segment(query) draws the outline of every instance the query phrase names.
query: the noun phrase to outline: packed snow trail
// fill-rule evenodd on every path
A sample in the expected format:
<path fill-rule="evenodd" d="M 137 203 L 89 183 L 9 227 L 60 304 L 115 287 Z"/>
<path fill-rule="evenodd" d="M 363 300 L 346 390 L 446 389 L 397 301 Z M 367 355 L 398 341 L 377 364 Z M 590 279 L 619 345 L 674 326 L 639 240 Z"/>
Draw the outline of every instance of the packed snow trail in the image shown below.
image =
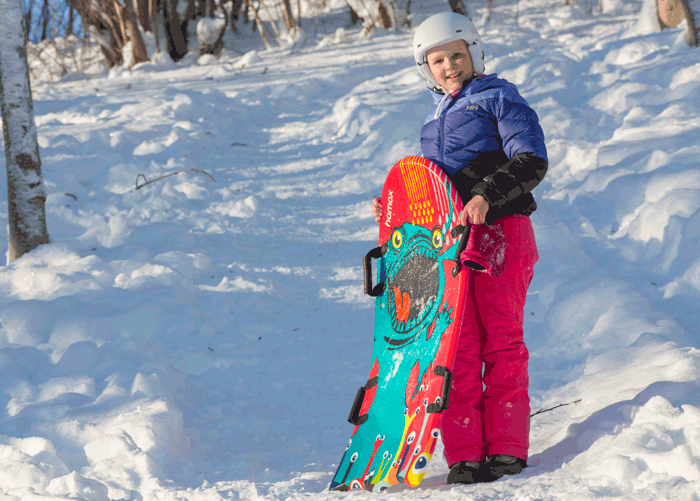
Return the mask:
<path fill-rule="evenodd" d="M 304 47 L 234 56 L 200 65 L 190 58 L 177 65 L 148 64 L 91 78 L 35 87 L 35 106 L 48 196 L 48 222 L 53 242 L 0 269 L 0 400 L 5 410 L 0 421 L 0 486 L 6 499 L 78 498 L 87 499 L 333 499 L 349 495 L 325 492 L 352 429 L 345 421 L 357 387 L 366 381 L 371 355 L 372 300 L 362 295 L 360 257 L 376 244 L 377 229 L 368 209 L 391 165 L 401 157 L 418 153 L 419 130 L 432 103 L 412 63 L 409 32 L 382 32 L 370 38 L 307 40 Z M 438 450 L 423 486 L 415 490 L 395 488 L 387 495 L 410 499 L 696 499 L 700 488 L 700 340 L 695 302 L 700 291 L 699 244 L 700 52 L 680 45 L 681 30 L 645 35 L 637 25 L 638 2 L 610 4 L 610 12 L 588 17 L 558 3 L 522 1 L 517 27 L 512 6 L 497 7 L 490 25 L 480 28 L 486 51 L 486 67 L 516 83 L 542 120 L 550 155 L 550 170 L 535 194 L 540 207 L 533 217 L 540 254 L 526 309 L 533 410 L 581 400 L 533 418 L 530 467 L 522 475 L 486 485 L 448 487 L 443 483 L 447 467 Z M 177 169 L 206 170 L 215 180 L 191 171 L 134 189 L 139 173 L 150 180 Z M 420 6 L 413 24 L 445 7 L 437 1 Z M 323 19 L 334 28 L 346 22 L 339 7 Z"/>

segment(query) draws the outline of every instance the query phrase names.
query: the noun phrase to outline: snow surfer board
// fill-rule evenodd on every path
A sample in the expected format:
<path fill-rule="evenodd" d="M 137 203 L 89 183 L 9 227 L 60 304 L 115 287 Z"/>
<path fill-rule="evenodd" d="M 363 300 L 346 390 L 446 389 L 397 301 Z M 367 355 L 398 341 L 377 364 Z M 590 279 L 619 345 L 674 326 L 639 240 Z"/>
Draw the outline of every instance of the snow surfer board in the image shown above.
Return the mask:
<path fill-rule="evenodd" d="M 383 214 L 379 226 L 379 247 L 371 250 L 364 258 L 365 292 L 376 298 L 374 339 L 370 374 L 366 384 L 359 389 L 348 420 L 356 426 L 330 486 L 330 490 L 364 489 L 378 493 L 399 482 L 416 487 L 422 480 L 438 440 L 441 413 L 448 405 L 452 371 L 466 277 L 458 258 L 468 238 L 469 230 L 459 225 L 458 216 L 463 207 L 462 201 L 445 173 L 429 160 L 418 157 L 407 157 L 398 162 L 388 174 L 382 193 Z M 378 259 L 376 285 L 372 285 L 371 259 Z"/>

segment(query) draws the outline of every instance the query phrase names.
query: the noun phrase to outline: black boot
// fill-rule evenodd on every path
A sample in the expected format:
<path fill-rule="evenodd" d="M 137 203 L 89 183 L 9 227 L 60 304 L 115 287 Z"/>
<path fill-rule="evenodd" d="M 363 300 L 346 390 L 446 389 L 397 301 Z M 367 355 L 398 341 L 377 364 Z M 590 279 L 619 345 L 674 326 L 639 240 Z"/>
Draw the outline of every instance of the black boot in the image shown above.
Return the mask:
<path fill-rule="evenodd" d="M 455 463 L 451 466 L 447 477 L 446 484 L 453 484 L 458 483 L 465 484 L 470 484 L 482 482 L 481 467 L 481 463 L 473 461 L 463 461 Z"/>
<path fill-rule="evenodd" d="M 484 481 L 488 482 L 497 480 L 505 475 L 516 475 L 528 466 L 525 460 L 510 455 L 498 454 L 487 458 L 482 467 L 484 477 Z"/>

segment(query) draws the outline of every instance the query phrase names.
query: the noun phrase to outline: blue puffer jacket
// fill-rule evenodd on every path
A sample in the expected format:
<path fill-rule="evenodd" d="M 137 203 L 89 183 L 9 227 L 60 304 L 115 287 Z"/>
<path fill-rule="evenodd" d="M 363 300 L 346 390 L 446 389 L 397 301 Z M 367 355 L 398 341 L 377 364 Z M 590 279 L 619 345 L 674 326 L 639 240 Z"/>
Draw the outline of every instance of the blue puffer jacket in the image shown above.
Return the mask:
<path fill-rule="evenodd" d="M 421 148 L 424 156 L 442 167 L 450 176 L 465 203 L 476 195 L 483 195 L 490 206 L 486 223 L 491 223 L 497 218 L 512 214 L 531 214 L 537 207 L 530 191 L 543 179 L 547 169 L 547 155 L 543 132 L 536 113 L 520 95 L 514 85 L 494 75 L 481 76 L 469 82 L 456 96 L 448 97 L 441 103 L 444 96 L 433 92 L 437 107 L 427 118 L 421 133 Z"/>

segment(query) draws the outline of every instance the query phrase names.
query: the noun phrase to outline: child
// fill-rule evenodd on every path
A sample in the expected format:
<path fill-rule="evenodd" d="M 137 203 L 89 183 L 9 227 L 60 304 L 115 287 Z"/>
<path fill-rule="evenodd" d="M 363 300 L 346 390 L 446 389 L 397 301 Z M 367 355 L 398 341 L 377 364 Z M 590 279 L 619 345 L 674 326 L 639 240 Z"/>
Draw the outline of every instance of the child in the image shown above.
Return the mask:
<path fill-rule="evenodd" d="M 472 483 L 496 480 L 505 474 L 517 474 L 526 466 L 529 442 L 528 352 L 523 339 L 523 317 L 527 291 L 538 256 L 533 230 L 529 217 L 537 207 L 531 192 L 543 179 L 548 165 L 543 133 L 536 114 L 519 94 L 514 85 L 494 75 L 484 75 L 484 56 L 477 30 L 468 18 L 451 12 L 433 15 L 418 27 L 413 40 L 414 56 L 420 72 L 431 88 L 437 107 L 427 118 L 421 133 L 422 155 L 446 170 L 466 205 L 459 217 L 462 224 L 471 224 L 473 241 L 487 240 L 493 245 L 481 247 L 481 262 L 488 264 L 482 272 L 468 268 L 468 289 L 463 307 L 464 317 L 460 330 L 449 408 L 443 412 L 442 431 L 445 457 L 450 468 L 446 483 Z M 378 222 L 382 213 L 381 200 L 375 197 L 371 208 Z M 461 257 L 463 261 L 473 259 L 464 252 Z"/>

